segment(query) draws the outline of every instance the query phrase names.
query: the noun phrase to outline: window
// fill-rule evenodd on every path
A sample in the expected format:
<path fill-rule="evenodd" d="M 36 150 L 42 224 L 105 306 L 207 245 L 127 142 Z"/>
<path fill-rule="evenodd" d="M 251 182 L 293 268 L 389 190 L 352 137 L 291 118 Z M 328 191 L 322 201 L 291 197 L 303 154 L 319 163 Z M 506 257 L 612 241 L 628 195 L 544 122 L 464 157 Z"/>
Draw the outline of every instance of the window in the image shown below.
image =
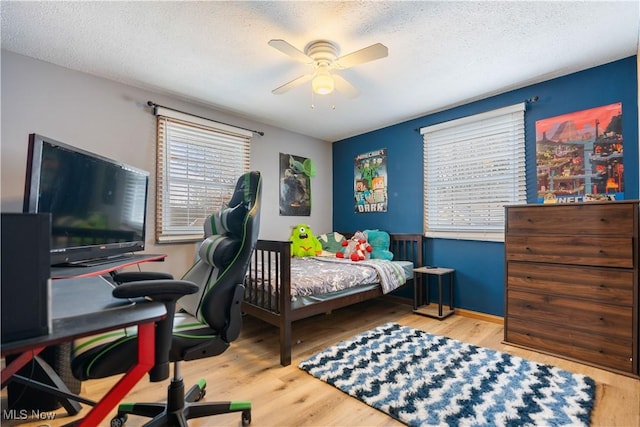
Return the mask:
<path fill-rule="evenodd" d="M 147 187 L 146 176 L 135 174 L 128 174 L 124 186 L 124 197 L 122 213 L 124 225 L 125 224 L 136 229 L 141 229 L 144 225 L 145 211 L 146 191 Z"/>
<path fill-rule="evenodd" d="M 247 131 L 161 107 L 156 107 L 158 144 L 157 155 L 156 232 L 156 239 L 159 243 L 201 240 L 203 236 L 203 224 L 208 215 L 224 206 L 231 198 L 238 177 L 250 169 L 250 146 L 251 132 Z"/>
<path fill-rule="evenodd" d="M 474 240 L 504 241 L 504 205 L 526 203 L 524 120 L 525 105 L 524 103 L 488 112 L 422 128 L 424 152 L 424 228 L 426 237 L 433 237 Z"/>

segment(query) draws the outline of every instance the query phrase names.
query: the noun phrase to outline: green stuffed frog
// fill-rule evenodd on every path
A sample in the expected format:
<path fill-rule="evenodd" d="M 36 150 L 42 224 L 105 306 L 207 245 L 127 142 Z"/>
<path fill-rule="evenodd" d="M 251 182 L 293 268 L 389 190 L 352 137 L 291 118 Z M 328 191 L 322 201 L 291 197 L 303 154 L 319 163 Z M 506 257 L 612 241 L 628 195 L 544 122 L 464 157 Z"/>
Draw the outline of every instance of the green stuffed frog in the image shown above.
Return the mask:
<path fill-rule="evenodd" d="M 317 256 L 322 254 L 322 246 L 319 240 L 313 234 L 309 225 L 303 224 L 298 224 L 293 229 L 290 237 L 291 245 L 291 252 L 292 256 L 300 257 L 311 256 Z"/>

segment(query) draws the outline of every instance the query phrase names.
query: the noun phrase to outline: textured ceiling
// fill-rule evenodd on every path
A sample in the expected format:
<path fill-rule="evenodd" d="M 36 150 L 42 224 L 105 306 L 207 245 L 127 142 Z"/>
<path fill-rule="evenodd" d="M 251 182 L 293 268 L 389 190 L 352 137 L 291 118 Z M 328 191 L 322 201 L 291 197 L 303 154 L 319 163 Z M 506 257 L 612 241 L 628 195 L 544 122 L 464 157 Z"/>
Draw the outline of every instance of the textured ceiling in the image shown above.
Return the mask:
<path fill-rule="evenodd" d="M 27 2 L 1 1 L 2 48 L 62 66 L 228 111 L 251 119 L 329 141 L 333 141 L 383 127 L 466 102 L 634 55 L 638 52 L 640 12 L 639 1 L 508 1 L 455 1 L 253 2 L 166 2 L 144 1 Z M 362 92 L 358 98 L 350 99 L 339 93 L 312 99 L 309 83 L 282 95 L 272 95 L 271 90 L 309 71 L 308 66 L 297 62 L 266 44 L 271 39 L 283 39 L 302 50 L 309 41 L 323 38 L 337 43 L 343 55 L 379 42 L 389 47 L 389 57 L 339 72 Z"/>

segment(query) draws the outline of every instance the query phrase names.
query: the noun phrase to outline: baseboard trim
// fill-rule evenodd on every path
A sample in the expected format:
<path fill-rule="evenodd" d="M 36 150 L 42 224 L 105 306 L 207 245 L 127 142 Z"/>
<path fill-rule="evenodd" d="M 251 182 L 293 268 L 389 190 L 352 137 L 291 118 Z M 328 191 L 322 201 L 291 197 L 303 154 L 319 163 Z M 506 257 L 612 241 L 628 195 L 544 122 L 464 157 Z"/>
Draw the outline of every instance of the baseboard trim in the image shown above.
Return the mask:
<path fill-rule="evenodd" d="M 503 317 L 488 314 L 469 310 L 464 309 L 456 308 L 455 313 L 465 317 L 477 319 L 494 323 L 504 325 L 504 321 Z"/>

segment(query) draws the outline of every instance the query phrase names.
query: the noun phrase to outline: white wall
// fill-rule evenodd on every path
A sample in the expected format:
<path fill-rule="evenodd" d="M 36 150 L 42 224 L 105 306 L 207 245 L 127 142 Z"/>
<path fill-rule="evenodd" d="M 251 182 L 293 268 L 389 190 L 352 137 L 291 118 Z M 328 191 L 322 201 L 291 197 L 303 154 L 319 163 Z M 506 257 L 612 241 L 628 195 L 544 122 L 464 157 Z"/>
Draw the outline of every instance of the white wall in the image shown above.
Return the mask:
<path fill-rule="evenodd" d="M 292 226 L 300 222 L 309 223 L 318 233 L 332 231 L 332 160 L 330 143 L 269 126 L 216 110 L 207 108 L 164 94 L 156 93 L 67 69 L 3 50 L 1 55 L 1 181 L 0 205 L 2 212 L 18 212 L 22 210 L 28 138 L 29 133 L 38 133 L 68 144 L 147 170 L 151 173 L 147 226 L 146 253 L 168 253 L 167 263 L 159 264 L 146 264 L 144 269 L 167 271 L 179 277 L 192 264 L 197 244 L 155 245 L 155 166 L 156 120 L 145 103 L 150 100 L 162 105 L 231 124 L 265 132 L 265 136 L 254 135 L 251 151 L 251 168 L 263 172 L 263 186 L 260 239 L 286 240 Z M 280 152 L 311 158 L 317 166 L 318 173 L 312 181 L 312 212 L 310 217 L 284 217 L 279 215 L 279 156 Z"/>

